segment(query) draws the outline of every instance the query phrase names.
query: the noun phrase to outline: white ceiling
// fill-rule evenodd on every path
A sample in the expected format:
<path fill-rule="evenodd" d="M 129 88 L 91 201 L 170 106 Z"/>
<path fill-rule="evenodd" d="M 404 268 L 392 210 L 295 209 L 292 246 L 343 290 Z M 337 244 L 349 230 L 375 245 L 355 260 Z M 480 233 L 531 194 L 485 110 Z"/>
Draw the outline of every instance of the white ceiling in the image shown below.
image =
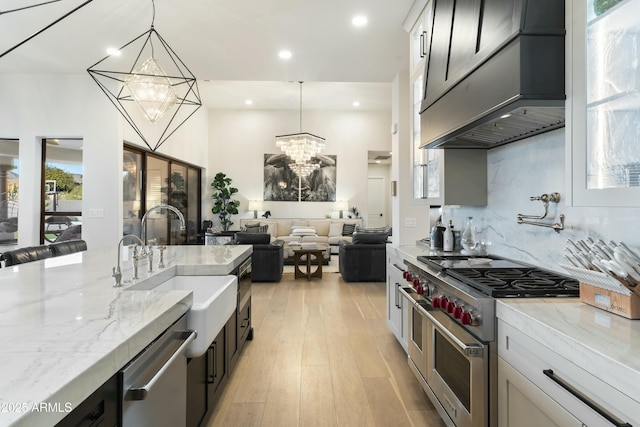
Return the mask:
<path fill-rule="evenodd" d="M 413 0 L 155 0 L 155 28 L 196 77 L 205 105 L 215 108 L 245 108 L 244 99 L 254 100 L 253 108 L 298 108 L 299 87 L 296 81 L 303 81 L 304 108 L 352 108 L 353 100 L 360 100 L 362 109 L 373 110 L 390 109 L 390 82 L 399 71 L 407 69 L 409 61 L 408 36 L 402 26 Z M 153 8 L 151 0 L 94 0 L 31 40 L 0 58 L 0 73 L 86 73 L 86 69 L 104 57 L 106 47 L 121 47 L 150 28 Z M 53 3 L 13 13 L 0 14 L 0 54 L 79 5 L 87 0 L 61 0 Z M 42 2 L 48 0 L 0 0 L 0 12 Z M 352 27 L 351 20 L 356 13 L 368 16 L 368 25 L 363 28 Z M 286 62 L 278 58 L 278 51 L 287 48 L 294 56 Z"/>

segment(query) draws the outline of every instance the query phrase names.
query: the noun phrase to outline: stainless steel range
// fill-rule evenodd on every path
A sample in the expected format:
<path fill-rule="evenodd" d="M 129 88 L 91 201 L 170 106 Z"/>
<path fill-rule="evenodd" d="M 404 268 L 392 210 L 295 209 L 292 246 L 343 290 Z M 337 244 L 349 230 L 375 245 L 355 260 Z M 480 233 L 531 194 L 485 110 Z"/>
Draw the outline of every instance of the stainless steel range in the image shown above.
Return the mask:
<path fill-rule="evenodd" d="M 495 298 L 566 297 L 579 297 L 579 285 L 576 280 L 553 272 L 510 260 L 492 256 L 484 258 L 461 256 L 419 256 L 416 264 L 408 262 L 404 277 L 407 281 L 400 291 L 413 302 L 409 316 L 409 365 L 447 425 L 459 427 L 497 426 L 497 371 Z"/>

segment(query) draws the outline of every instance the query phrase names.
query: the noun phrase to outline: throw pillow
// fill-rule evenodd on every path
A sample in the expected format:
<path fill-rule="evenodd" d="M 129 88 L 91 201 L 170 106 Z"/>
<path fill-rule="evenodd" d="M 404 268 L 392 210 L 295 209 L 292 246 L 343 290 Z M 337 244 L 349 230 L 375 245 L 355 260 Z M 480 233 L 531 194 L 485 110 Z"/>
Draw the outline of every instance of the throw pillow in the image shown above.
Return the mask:
<path fill-rule="evenodd" d="M 243 232 L 246 232 L 251 229 L 256 228 L 260 226 L 260 223 L 258 222 L 254 222 L 256 223 L 247 223 L 242 227 L 239 229 Z"/>
<path fill-rule="evenodd" d="M 245 231 L 247 233 L 259 234 L 263 234 L 268 232 L 268 225 L 259 225 L 255 226 L 251 226 L 250 228 L 248 225 Z"/>
<path fill-rule="evenodd" d="M 334 222 L 330 223 L 328 235 L 330 237 L 341 236 L 343 232 L 343 223 L 341 222 Z"/>
<path fill-rule="evenodd" d="M 353 235 L 352 242 L 354 244 L 375 244 L 386 243 L 387 239 L 387 233 L 356 233 Z"/>
<path fill-rule="evenodd" d="M 342 235 L 345 236 L 352 236 L 355 230 L 355 224 L 349 224 L 345 223 L 343 224 Z"/>
<path fill-rule="evenodd" d="M 313 227 L 308 227 L 294 226 L 296 227 L 292 227 L 292 231 L 291 235 L 294 236 L 315 236 L 316 234 L 316 229 Z"/>

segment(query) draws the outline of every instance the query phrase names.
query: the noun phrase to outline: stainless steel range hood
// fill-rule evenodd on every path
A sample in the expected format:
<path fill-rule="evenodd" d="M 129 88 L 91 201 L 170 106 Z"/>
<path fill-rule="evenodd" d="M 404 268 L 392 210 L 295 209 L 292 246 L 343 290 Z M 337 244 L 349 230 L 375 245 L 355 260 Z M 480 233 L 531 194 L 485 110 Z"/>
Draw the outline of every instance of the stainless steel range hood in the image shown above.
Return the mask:
<path fill-rule="evenodd" d="M 500 41 L 491 52 L 476 51 L 475 58 L 468 62 L 470 69 L 457 73 L 445 72 L 458 76 L 457 81 L 449 81 L 442 85 L 445 89 L 439 94 L 426 92 L 421 108 L 421 148 L 475 148 L 488 149 L 562 127 L 565 123 L 564 110 L 565 99 L 564 46 L 564 2 L 554 0 L 555 4 L 541 0 L 512 0 L 515 32 L 511 32 L 506 39 Z M 432 77 L 428 73 L 432 71 L 427 63 L 427 79 Z M 435 20 L 437 13 L 440 1 L 436 3 Z M 485 19 L 480 12 L 478 20 Z M 438 28 L 434 19 L 434 32 Z M 454 6 L 453 17 L 458 13 Z M 449 46 L 449 56 L 453 50 Z"/>

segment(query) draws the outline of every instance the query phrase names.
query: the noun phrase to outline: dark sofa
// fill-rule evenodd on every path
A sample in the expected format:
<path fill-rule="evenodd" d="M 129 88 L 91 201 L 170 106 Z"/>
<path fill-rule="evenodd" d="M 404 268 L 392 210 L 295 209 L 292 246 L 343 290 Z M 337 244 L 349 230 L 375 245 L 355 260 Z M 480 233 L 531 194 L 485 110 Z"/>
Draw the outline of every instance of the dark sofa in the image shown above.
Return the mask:
<path fill-rule="evenodd" d="M 386 281 L 386 247 L 387 233 L 363 233 L 361 234 L 354 234 L 352 243 L 345 241 L 339 242 L 339 271 L 344 280 L 348 282 L 382 282 Z"/>
<path fill-rule="evenodd" d="M 284 241 L 280 240 L 276 240 L 270 244 L 270 235 L 261 233 L 250 233 L 238 232 L 232 241 L 226 244 L 253 244 L 251 276 L 253 282 L 277 282 L 281 280 L 284 267 L 284 262 L 283 249 Z"/>
<path fill-rule="evenodd" d="M 87 246 L 85 240 L 77 239 L 46 245 L 34 246 L 16 249 L 4 252 L 0 256 L 0 260 L 5 260 L 5 266 L 11 266 L 25 263 L 78 252 L 86 250 Z"/>

